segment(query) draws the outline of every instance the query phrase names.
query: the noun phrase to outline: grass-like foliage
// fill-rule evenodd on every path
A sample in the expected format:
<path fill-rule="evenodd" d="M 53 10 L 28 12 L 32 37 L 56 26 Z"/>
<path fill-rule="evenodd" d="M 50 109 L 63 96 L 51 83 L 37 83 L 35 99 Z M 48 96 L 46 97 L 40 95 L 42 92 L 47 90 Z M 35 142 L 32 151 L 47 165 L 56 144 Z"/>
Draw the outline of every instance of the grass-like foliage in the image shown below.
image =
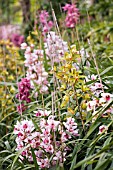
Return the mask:
<path fill-rule="evenodd" d="M 29 27 L 25 30 L 25 37 L 27 37 L 21 45 L 15 41 L 20 41 L 15 38 L 14 45 L 11 41 L 0 41 L 0 128 L 0 170 L 38 170 L 42 169 L 59 170 L 113 170 L 113 82 L 113 78 L 112 74 L 113 70 L 113 51 L 112 53 L 113 37 L 112 33 L 113 27 L 111 18 L 113 17 L 112 10 L 113 3 L 109 0 L 94 2 L 80 0 L 78 3 L 64 3 L 63 1 L 56 3 L 51 1 L 49 5 L 44 1 L 39 3 L 35 18 L 33 18 L 34 25 L 29 31 L 29 35 L 27 35 Z M 57 15 L 57 10 L 61 12 Z"/>

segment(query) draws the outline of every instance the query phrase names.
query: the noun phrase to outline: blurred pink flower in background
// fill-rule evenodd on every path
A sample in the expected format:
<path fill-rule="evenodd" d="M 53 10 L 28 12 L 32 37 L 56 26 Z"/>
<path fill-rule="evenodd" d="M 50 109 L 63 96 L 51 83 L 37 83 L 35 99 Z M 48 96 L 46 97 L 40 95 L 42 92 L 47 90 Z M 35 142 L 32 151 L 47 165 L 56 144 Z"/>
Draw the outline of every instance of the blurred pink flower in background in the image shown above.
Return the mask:
<path fill-rule="evenodd" d="M 47 35 L 47 37 L 44 44 L 45 50 L 45 52 L 49 60 L 50 58 L 52 66 L 54 62 L 59 63 L 61 58 L 62 58 L 66 51 L 67 53 L 68 49 L 68 45 L 66 41 L 63 41 L 63 39 L 61 39 L 61 37 L 54 32 L 52 31 L 50 31 Z"/>
<path fill-rule="evenodd" d="M 42 24 L 46 24 L 49 17 L 49 15 L 47 11 L 43 10 L 42 10 L 39 15 L 39 20 Z"/>
<path fill-rule="evenodd" d="M 6 40 L 11 38 L 12 34 L 16 34 L 14 33 L 19 34 L 20 34 L 20 26 L 18 25 L 2 25 L 4 26 L 0 26 L 0 39 L 2 39 Z"/>
<path fill-rule="evenodd" d="M 47 11 L 43 10 L 42 10 L 39 15 L 39 19 L 42 29 L 43 34 L 44 34 L 50 31 L 52 28 L 54 24 L 53 25 L 53 21 L 49 20 L 50 16 L 49 18 L 49 13 Z"/>
<path fill-rule="evenodd" d="M 21 45 L 24 41 L 24 36 L 22 35 L 16 34 L 12 34 L 11 39 L 11 41 L 15 46 L 20 47 Z"/>
<path fill-rule="evenodd" d="M 0 40 L 8 40 L 9 39 L 15 46 L 20 47 L 21 43 L 25 42 L 24 41 L 24 36 L 22 35 L 20 35 L 20 26 L 18 25 L 2 25 L 4 26 L 0 26 Z"/>
<path fill-rule="evenodd" d="M 63 8 L 64 11 L 67 11 L 67 13 L 65 21 L 66 27 L 70 28 L 74 28 L 78 21 L 80 14 L 79 15 L 79 10 L 76 6 L 75 4 L 66 4 Z"/>

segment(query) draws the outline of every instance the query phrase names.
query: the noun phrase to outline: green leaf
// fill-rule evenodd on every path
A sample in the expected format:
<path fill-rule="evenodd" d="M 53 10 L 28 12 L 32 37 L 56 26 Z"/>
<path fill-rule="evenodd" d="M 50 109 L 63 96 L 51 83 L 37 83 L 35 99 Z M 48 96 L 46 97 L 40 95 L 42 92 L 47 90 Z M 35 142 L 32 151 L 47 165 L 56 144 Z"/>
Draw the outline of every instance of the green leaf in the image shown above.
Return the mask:
<path fill-rule="evenodd" d="M 107 167 L 110 162 L 110 160 L 108 159 L 104 159 L 98 163 L 98 167 L 97 165 L 94 170 L 106 170 Z"/>
<path fill-rule="evenodd" d="M 89 137 L 92 133 L 101 123 L 102 122 L 97 122 L 95 121 L 91 126 L 85 137 L 85 139 Z"/>
<path fill-rule="evenodd" d="M 91 160 L 97 155 L 95 154 L 93 155 L 92 155 L 77 163 L 71 170 L 73 170 L 79 167 L 85 163 L 86 163 Z"/>
<path fill-rule="evenodd" d="M 108 72 L 113 69 L 113 66 L 109 66 L 111 67 L 107 67 L 104 71 L 100 73 L 100 76 L 102 76 Z"/>
<path fill-rule="evenodd" d="M 26 146 L 15 154 L 13 155 L 16 155 L 13 161 L 11 168 L 11 170 L 13 170 L 13 168 L 15 164 L 22 152 L 28 148 L 29 146 L 30 148 L 30 144 Z"/>
<path fill-rule="evenodd" d="M 36 156 L 34 152 L 34 150 L 31 146 L 31 150 L 33 159 L 35 166 L 36 170 L 39 170 L 39 167 L 37 163 Z"/>
<path fill-rule="evenodd" d="M 9 141 L 5 141 L 5 143 L 7 150 L 11 151 L 11 147 L 9 143 Z"/>

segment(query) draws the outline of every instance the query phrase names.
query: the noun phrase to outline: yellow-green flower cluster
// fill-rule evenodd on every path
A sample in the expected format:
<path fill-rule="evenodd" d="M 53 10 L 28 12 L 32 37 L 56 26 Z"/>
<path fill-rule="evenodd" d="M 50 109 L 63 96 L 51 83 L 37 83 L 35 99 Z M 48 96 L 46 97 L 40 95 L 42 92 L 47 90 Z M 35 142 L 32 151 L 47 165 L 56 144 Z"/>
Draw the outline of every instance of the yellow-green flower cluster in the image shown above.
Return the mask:
<path fill-rule="evenodd" d="M 1 113 L 0 117 L 3 118 L 4 116 L 12 111 L 14 111 L 15 107 L 14 103 L 13 98 L 15 92 L 15 88 L 14 86 L 17 81 L 18 76 L 22 75 L 22 61 L 20 60 L 19 51 L 18 53 L 19 49 L 17 47 L 13 46 L 13 44 L 9 41 L 8 40 L 6 41 L 1 40 L 0 43 L 0 103 Z"/>
<path fill-rule="evenodd" d="M 56 73 L 57 78 L 58 78 L 61 85 L 59 90 L 64 94 L 63 97 L 61 105 L 61 108 L 67 108 L 68 113 L 71 114 L 75 114 L 78 112 L 82 112 L 80 113 L 84 115 L 82 116 L 85 116 L 85 112 L 84 111 L 86 108 L 86 101 L 90 99 L 89 89 L 85 84 L 85 77 L 79 68 L 76 68 L 76 63 L 80 62 L 79 63 L 80 66 L 81 58 L 81 57 L 79 53 L 76 49 L 76 46 L 73 45 L 70 49 L 70 51 L 66 53 L 62 59 L 61 64 L 62 65 L 58 67 L 58 72 L 56 68 L 54 68 L 54 70 Z"/>

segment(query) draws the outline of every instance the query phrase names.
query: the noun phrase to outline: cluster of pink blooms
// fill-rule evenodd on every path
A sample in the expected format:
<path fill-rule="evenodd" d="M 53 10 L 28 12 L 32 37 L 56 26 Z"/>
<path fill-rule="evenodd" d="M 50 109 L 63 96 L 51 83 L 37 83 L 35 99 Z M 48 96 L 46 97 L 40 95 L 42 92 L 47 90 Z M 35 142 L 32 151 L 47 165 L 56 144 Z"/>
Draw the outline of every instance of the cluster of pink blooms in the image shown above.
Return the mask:
<path fill-rule="evenodd" d="M 49 15 L 47 11 L 43 10 L 42 10 L 39 15 L 39 21 L 40 21 L 43 34 L 44 34 L 50 31 L 52 28 L 54 24 L 53 25 L 53 21 L 49 20 Z"/>
<path fill-rule="evenodd" d="M 93 84 L 88 87 L 91 89 L 91 90 L 94 96 L 93 95 L 92 100 L 87 102 L 87 111 L 90 112 L 88 111 L 92 112 L 93 118 L 92 117 L 92 122 L 94 122 L 98 116 L 98 108 L 103 107 L 108 103 L 110 103 L 113 99 L 113 94 L 107 93 L 108 92 L 103 92 L 103 90 L 104 86 L 100 83 L 98 82 L 94 82 Z M 107 133 L 108 127 L 106 125 L 102 125 L 99 127 L 99 131 L 98 134 L 100 134 L 104 132 L 105 133 Z M 105 111 L 104 112 L 101 116 L 103 117 L 109 114 L 113 114 L 113 106 L 112 106 Z M 97 76 L 93 75 L 92 76 L 91 74 L 90 79 L 89 81 L 89 76 L 86 80 L 87 82 L 90 81 L 94 80 L 95 81 L 97 80 Z"/>
<path fill-rule="evenodd" d="M 63 54 L 68 51 L 68 47 L 67 42 L 63 41 L 60 37 L 61 36 L 56 35 L 56 33 L 51 31 L 52 32 L 49 32 L 47 36 L 46 41 L 44 44 L 45 50 L 46 56 L 47 54 L 48 59 L 50 59 L 52 63 L 57 62 L 57 63 L 60 62 L 61 57 L 65 55 Z"/>
<path fill-rule="evenodd" d="M 95 97 L 96 95 L 96 99 L 94 96 L 92 100 L 92 101 L 87 102 L 87 111 L 93 111 L 91 110 L 95 111 L 97 107 L 102 106 L 104 106 L 106 103 L 111 101 L 113 97 L 113 95 L 109 93 L 104 93 L 103 90 L 104 86 L 99 82 L 95 82 L 93 83 L 89 86 L 89 87 L 92 92 Z M 91 81 L 96 81 L 97 78 L 98 80 L 97 75 L 93 75 L 95 74 L 91 75 L 90 77 L 86 77 L 86 82 Z"/>
<path fill-rule="evenodd" d="M 77 122 L 76 124 L 74 118 L 70 118 L 72 117 L 66 119 L 68 120 L 65 122 L 63 122 L 63 124 L 66 130 L 65 132 L 63 131 L 62 130 L 61 141 L 64 142 L 71 138 L 71 136 L 79 136 L 77 126 Z"/>
<path fill-rule="evenodd" d="M 25 42 L 24 41 L 24 36 L 22 35 L 20 35 L 20 26 L 18 25 L 2 25 L 4 26 L 0 26 L 0 41 L 1 39 L 4 40 L 8 40 L 9 39 L 15 46 L 20 47 L 21 43 Z"/>
<path fill-rule="evenodd" d="M 31 87 L 30 82 L 27 78 L 22 78 L 20 82 L 18 84 L 18 88 L 19 92 L 16 96 L 19 100 L 23 100 L 27 102 L 28 104 L 30 101 L 30 97 L 29 99 L 30 93 L 29 92 Z"/>
<path fill-rule="evenodd" d="M 88 112 L 91 111 L 93 115 L 95 115 L 97 113 L 97 109 L 100 107 L 104 107 L 105 105 L 113 100 L 113 94 L 103 92 L 103 87 L 104 87 L 101 83 L 97 82 L 94 82 L 93 84 L 89 86 L 90 89 L 95 97 L 92 98 L 92 100 L 87 102 L 87 110 Z M 106 114 L 113 113 L 113 108 L 112 106 L 106 110 L 103 114 L 102 116 L 104 116 Z M 93 75 L 91 75 L 90 79 L 95 81 L 97 78 L 97 76 Z M 89 78 L 87 78 L 86 81 L 89 81 Z M 94 121 L 96 117 L 95 116 L 94 117 L 93 121 Z"/>
<path fill-rule="evenodd" d="M 28 159 L 28 161 L 32 162 L 33 160 L 31 149 L 31 146 L 34 150 L 34 154 L 35 152 L 37 162 L 40 168 L 40 169 L 47 168 L 48 168 L 59 163 L 63 163 L 66 159 L 66 155 L 68 150 L 70 150 L 68 146 L 66 145 L 66 141 L 67 141 L 73 137 L 71 136 L 75 137 L 79 135 L 78 132 L 77 125 L 74 120 L 74 118 L 67 118 L 66 122 L 62 122 L 55 120 L 55 116 L 52 116 L 49 111 L 45 111 L 39 110 L 36 115 L 39 119 L 40 124 L 39 122 L 40 131 L 36 131 L 34 126 L 31 120 L 22 120 L 20 123 L 18 120 L 16 126 L 15 124 L 14 133 L 17 135 L 16 140 L 17 146 L 16 151 L 23 149 L 25 146 L 29 146 L 21 153 L 20 159 L 24 161 L 24 158 Z M 51 155 L 53 155 L 52 159 L 51 160 Z"/>
<path fill-rule="evenodd" d="M 34 45 L 32 43 L 31 46 L 29 46 L 25 43 L 22 43 L 20 48 L 25 50 L 25 65 L 28 69 L 27 68 L 26 78 L 30 80 L 31 86 L 33 89 L 35 86 L 35 84 L 39 86 L 39 91 L 42 93 L 47 93 L 48 91 L 48 84 L 47 77 L 48 79 L 48 74 L 45 70 L 43 63 L 43 50 L 38 49 L 34 49 Z"/>
<path fill-rule="evenodd" d="M 104 88 L 103 84 L 102 84 L 99 82 L 96 82 L 96 79 L 98 81 L 98 79 L 97 75 L 92 74 L 89 78 L 89 76 L 87 77 L 86 78 L 86 82 L 90 81 L 94 81 L 94 83 L 90 84 L 90 86 L 89 87 L 92 92 L 95 96 L 99 97 L 99 95 L 103 92 L 102 89 L 103 88 Z"/>
<path fill-rule="evenodd" d="M 109 93 L 101 93 L 101 97 L 98 99 L 94 98 L 93 100 L 88 102 L 87 105 L 87 111 L 95 111 L 97 107 L 102 106 L 103 106 L 107 103 L 113 100 L 113 95 Z M 108 112 L 112 111 L 112 109 L 108 109 Z"/>
<path fill-rule="evenodd" d="M 23 101 L 27 101 L 25 102 L 30 103 L 30 101 L 31 101 L 29 97 L 30 97 L 30 91 L 31 87 L 30 82 L 27 78 L 22 78 L 20 82 L 18 84 L 18 90 L 19 92 L 16 96 L 17 99 L 19 99 L 20 105 L 17 106 L 17 109 L 19 113 L 22 113 L 25 109 L 24 103 L 20 103 Z"/>
<path fill-rule="evenodd" d="M 5 40 L 10 39 L 11 40 L 12 39 L 12 35 L 16 34 L 20 35 L 20 33 L 21 27 L 19 25 L 15 25 L 7 24 L 9 25 L 4 25 L 0 26 L 0 41 L 1 39 Z"/>
<path fill-rule="evenodd" d="M 79 10 L 76 6 L 75 4 L 66 4 L 63 8 L 64 11 L 67 11 L 66 20 L 65 18 L 66 27 L 70 28 L 74 28 L 78 21 L 80 15 L 79 14 Z"/>

